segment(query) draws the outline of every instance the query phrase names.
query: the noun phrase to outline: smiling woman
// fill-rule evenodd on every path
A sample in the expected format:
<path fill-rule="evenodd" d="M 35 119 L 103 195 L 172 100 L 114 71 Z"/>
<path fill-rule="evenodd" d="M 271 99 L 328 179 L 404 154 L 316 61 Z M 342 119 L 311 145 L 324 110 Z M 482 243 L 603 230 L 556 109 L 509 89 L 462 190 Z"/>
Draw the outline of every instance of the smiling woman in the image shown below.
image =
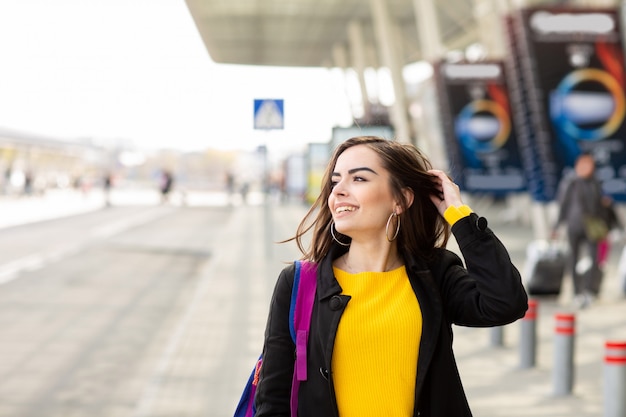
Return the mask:
<path fill-rule="evenodd" d="M 343 417 L 371 415 L 400 416 L 471 416 L 452 348 L 452 324 L 479 327 L 502 325 L 522 317 L 527 308 L 527 297 L 518 271 L 511 262 L 506 249 L 481 218 L 462 202 L 459 187 L 443 172 L 432 168 L 428 159 L 415 146 L 370 136 L 350 138 L 337 147 L 327 167 L 320 195 L 300 224 L 293 239 L 303 253 L 303 259 L 317 264 L 317 289 L 306 347 L 308 379 L 300 385 L 297 401 L 297 416 L 339 415 Z M 280 273 L 271 302 L 256 396 L 256 416 L 289 415 L 295 347 L 290 334 L 288 321 L 295 266 L 288 266 Z M 451 233 L 456 238 L 467 268 L 458 256 L 444 247 Z M 301 238 L 312 229 L 311 247 L 304 249 Z"/>

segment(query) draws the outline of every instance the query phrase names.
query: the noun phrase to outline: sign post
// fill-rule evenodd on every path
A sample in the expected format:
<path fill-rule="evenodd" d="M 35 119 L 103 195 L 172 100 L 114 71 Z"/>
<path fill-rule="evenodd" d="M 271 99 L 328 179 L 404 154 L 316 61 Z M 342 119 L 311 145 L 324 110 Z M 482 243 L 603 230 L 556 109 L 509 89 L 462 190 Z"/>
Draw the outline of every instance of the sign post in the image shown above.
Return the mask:
<path fill-rule="evenodd" d="M 284 99 L 254 99 L 253 121 L 255 130 L 264 130 L 268 131 L 279 129 L 284 129 Z M 259 146 L 259 150 L 263 158 L 263 177 L 262 186 L 264 198 L 264 214 L 266 249 L 266 254 L 268 258 L 272 255 L 272 231 L 273 225 L 269 205 L 269 193 L 270 189 L 269 178 L 269 165 L 267 144 L 263 144 Z"/>

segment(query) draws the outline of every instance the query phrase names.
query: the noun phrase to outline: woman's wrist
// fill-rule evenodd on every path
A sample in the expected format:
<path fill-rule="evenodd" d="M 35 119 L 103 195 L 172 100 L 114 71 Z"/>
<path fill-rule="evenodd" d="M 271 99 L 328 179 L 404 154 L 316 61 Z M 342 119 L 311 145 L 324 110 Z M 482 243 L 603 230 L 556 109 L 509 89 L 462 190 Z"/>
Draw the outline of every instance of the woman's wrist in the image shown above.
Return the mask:
<path fill-rule="evenodd" d="M 466 205 L 462 205 L 458 206 L 451 205 L 445 210 L 443 215 L 445 219 L 452 227 L 455 223 L 459 220 L 470 215 L 473 211 L 470 207 Z"/>

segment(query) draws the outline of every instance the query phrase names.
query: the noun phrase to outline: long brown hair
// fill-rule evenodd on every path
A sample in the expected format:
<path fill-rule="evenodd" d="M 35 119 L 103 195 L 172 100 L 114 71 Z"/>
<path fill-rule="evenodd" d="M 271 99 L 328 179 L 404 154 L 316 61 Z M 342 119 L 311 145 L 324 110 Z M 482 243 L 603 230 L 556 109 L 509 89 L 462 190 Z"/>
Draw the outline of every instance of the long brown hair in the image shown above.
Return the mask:
<path fill-rule="evenodd" d="M 327 202 L 332 191 L 331 179 L 338 157 L 348 148 L 359 145 L 365 145 L 377 153 L 381 159 L 383 167 L 390 173 L 390 185 L 392 194 L 400 203 L 403 209 L 400 219 L 401 225 L 397 240 L 398 250 L 403 257 L 410 255 L 428 259 L 436 247 L 445 247 L 450 235 L 450 227 L 440 214 L 430 199 L 430 195 L 438 193 L 434 176 L 426 171 L 432 168 L 431 164 L 424 154 L 414 146 L 373 136 L 360 136 L 348 139 L 336 148 L 327 167 L 322 181 L 320 194 L 299 225 L 294 236 L 286 241 L 295 240 L 304 258 L 316 262 L 321 261 L 335 243 L 330 232 L 332 221 L 332 215 Z M 402 191 L 407 188 L 411 189 L 415 195 L 410 207 Z M 304 247 L 303 236 L 313 228 L 311 244 L 308 248 Z M 335 236 L 342 241 L 348 242 L 350 238 L 335 231 Z"/>

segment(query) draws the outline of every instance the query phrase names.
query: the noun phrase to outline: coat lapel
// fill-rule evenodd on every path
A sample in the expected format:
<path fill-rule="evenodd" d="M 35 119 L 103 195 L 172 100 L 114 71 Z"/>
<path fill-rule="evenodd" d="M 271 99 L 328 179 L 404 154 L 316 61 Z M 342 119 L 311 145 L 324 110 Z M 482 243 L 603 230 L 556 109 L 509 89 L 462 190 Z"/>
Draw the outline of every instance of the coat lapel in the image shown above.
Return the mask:
<path fill-rule="evenodd" d="M 422 315 L 422 332 L 419 353 L 416 386 L 416 397 L 418 399 L 429 367 L 431 363 L 437 347 L 436 341 L 439 340 L 439 334 L 443 317 L 442 301 L 439 289 L 435 282 L 431 271 L 423 266 L 417 265 L 412 265 L 410 269 L 409 276 L 410 281 L 419 303 Z"/>

